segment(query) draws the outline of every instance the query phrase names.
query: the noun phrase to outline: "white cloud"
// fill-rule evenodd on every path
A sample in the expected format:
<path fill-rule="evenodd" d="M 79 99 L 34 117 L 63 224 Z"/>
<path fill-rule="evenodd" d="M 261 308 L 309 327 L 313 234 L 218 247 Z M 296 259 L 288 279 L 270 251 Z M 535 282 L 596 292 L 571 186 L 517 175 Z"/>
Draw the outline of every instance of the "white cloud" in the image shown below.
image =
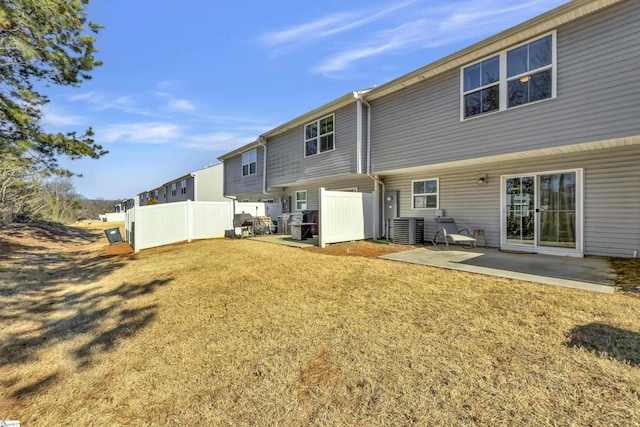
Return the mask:
<path fill-rule="evenodd" d="M 169 100 L 168 105 L 169 109 L 176 111 L 192 111 L 196 109 L 195 105 L 189 101 L 182 99 L 173 99 Z"/>
<path fill-rule="evenodd" d="M 85 122 L 85 118 L 81 116 L 77 115 L 71 115 L 54 112 L 51 111 L 44 114 L 44 116 L 42 120 L 43 124 L 55 127 L 73 126 L 77 126 L 81 125 Z"/>
<path fill-rule="evenodd" d="M 186 147 L 206 151 L 231 151 L 239 147 L 247 144 L 255 140 L 255 136 L 250 136 L 245 134 L 230 132 L 214 132 L 214 133 L 195 135 L 191 137 L 189 142 L 182 144 Z"/>
<path fill-rule="evenodd" d="M 464 0 L 466 1 L 450 2 L 443 6 L 406 10 L 405 22 L 394 27 L 379 29 L 375 32 L 362 34 L 362 42 L 352 42 L 348 48 L 336 52 L 322 60 L 312 71 L 328 75 L 351 69 L 357 62 L 382 55 L 440 46 L 455 42 L 484 37 L 518 23 L 563 3 L 565 0 L 536 0 L 523 3 L 512 0 Z"/>
<path fill-rule="evenodd" d="M 132 114 L 145 115 L 149 115 L 148 111 L 139 107 L 137 99 L 138 95 L 116 95 L 100 92 L 88 92 L 70 97 L 68 101 L 75 102 L 86 102 L 92 110 L 96 111 L 117 110 Z"/>
<path fill-rule="evenodd" d="M 373 12 L 370 10 L 364 10 L 338 13 L 321 18 L 317 20 L 298 25 L 278 31 L 266 33 L 259 37 L 259 42 L 269 49 L 271 56 L 278 56 L 305 46 L 311 43 L 345 32 L 356 29 L 375 21 L 399 9 L 402 9 L 415 2 L 415 0 L 404 2 L 377 12 Z"/>
<path fill-rule="evenodd" d="M 96 139 L 101 142 L 106 142 L 125 141 L 141 143 L 160 144 L 166 143 L 180 136 L 179 126 L 173 123 L 153 122 L 147 123 L 121 124 L 112 124 L 100 129 L 96 129 Z"/>

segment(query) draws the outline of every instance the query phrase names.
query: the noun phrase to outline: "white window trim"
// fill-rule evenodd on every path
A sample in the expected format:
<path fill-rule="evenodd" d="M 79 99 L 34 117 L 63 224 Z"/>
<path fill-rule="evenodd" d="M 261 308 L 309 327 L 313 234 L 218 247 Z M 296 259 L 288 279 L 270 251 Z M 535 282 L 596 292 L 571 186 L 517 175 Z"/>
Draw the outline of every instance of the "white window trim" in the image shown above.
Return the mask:
<path fill-rule="evenodd" d="M 248 176 L 257 174 L 257 148 L 254 148 L 254 149 L 243 152 L 241 156 L 242 166 L 242 176 Z M 256 160 L 254 161 L 250 161 L 252 152 L 255 152 L 255 156 Z M 251 164 L 255 164 L 255 172 L 251 173 Z M 246 175 L 244 172 L 244 166 L 247 166 L 248 173 Z M 247 156 L 247 160 L 245 163 L 245 153 Z"/>
<path fill-rule="evenodd" d="M 177 187 L 176 183 L 172 183 L 171 186 L 171 196 L 176 196 L 177 192 Z"/>
<path fill-rule="evenodd" d="M 557 98 L 557 31 L 555 30 L 527 40 L 519 44 L 511 46 L 497 53 L 492 54 L 460 67 L 460 121 L 462 122 L 498 113 L 544 102 Z M 550 69 L 552 70 L 552 86 L 551 97 L 544 99 L 512 107 L 507 107 L 508 101 L 508 82 L 522 77 L 523 75 L 530 74 L 529 72 L 507 78 L 507 52 L 536 41 L 552 34 L 552 64 L 535 70 L 538 72 Z M 499 109 L 494 111 L 474 115 L 469 117 L 465 117 L 464 88 L 464 70 L 469 67 L 494 57 L 499 56 L 500 67 L 499 90 Z M 473 92 L 492 85 L 484 85 L 467 92 Z"/>
<path fill-rule="evenodd" d="M 584 257 L 585 245 L 585 222 L 584 218 L 585 212 L 585 185 L 584 168 L 576 168 L 574 169 L 569 169 L 547 170 L 543 171 L 501 175 L 500 180 L 501 189 L 500 202 L 500 211 L 503 212 L 502 208 L 505 204 L 505 183 L 507 178 L 530 176 L 534 176 L 536 180 L 535 208 L 539 208 L 538 203 L 538 176 L 545 175 L 576 172 L 576 229 L 577 233 L 576 238 L 576 249 L 569 249 L 539 246 L 525 246 L 529 249 L 534 249 L 537 253 L 553 255 Z M 500 220 L 500 241 L 501 249 L 514 250 L 521 250 L 525 245 L 511 244 L 506 242 L 503 230 L 505 229 L 505 215 L 501 213 Z"/>
<path fill-rule="evenodd" d="M 436 210 L 441 208 L 439 204 L 440 200 L 439 193 L 440 195 L 440 189 L 439 178 L 426 178 L 422 179 L 411 180 L 411 210 L 418 210 L 422 211 L 427 210 Z M 422 208 L 418 208 L 414 207 L 414 196 L 419 195 L 431 195 L 436 194 L 436 207 Z M 419 194 L 414 193 L 414 182 L 423 182 L 426 181 L 436 181 L 437 187 L 437 193 L 417 193 Z"/>
<path fill-rule="evenodd" d="M 306 210 L 308 206 L 308 194 L 307 190 L 296 190 L 294 194 L 294 198 L 295 208 L 296 211 L 301 210 Z M 299 200 L 298 197 L 298 193 L 301 193 L 304 192 L 305 198 Z M 300 202 L 303 201 L 306 206 L 303 208 L 298 208 L 298 203 Z"/>
<path fill-rule="evenodd" d="M 308 123 L 303 126 L 303 153 L 304 157 L 313 157 L 328 152 L 335 151 L 336 143 L 336 131 L 335 112 L 324 116 L 314 121 Z M 333 134 L 333 148 L 330 150 L 320 151 L 320 136 L 321 136 L 319 132 L 320 128 L 320 121 L 329 117 L 332 117 L 333 127 L 333 131 L 322 135 Z M 316 138 L 318 140 L 317 147 L 318 150 L 315 154 L 307 155 L 306 144 L 307 144 L 306 131 L 306 127 L 315 123 L 317 125 L 318 131 Z"/>

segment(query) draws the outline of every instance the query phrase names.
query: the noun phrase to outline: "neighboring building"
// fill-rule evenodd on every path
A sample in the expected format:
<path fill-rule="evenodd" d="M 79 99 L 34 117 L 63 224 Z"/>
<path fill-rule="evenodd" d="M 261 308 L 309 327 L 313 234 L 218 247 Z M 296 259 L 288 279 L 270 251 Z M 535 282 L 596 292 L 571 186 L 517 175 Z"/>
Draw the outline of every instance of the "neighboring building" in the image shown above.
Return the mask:
<path fill-rule="evenodd" d="M 225 194 L 233 196 L 242 201 L 281 201 L 284 212 L 318 209 L 318 188 L 323 187 L 329 190 L 343 190 L 367 192 L 373 191 L 375 183 L 374 179 L 363 174 L 365 157 L 361 135 L 357 131 L 357 124 L 362 117 L 361 106 L 353 94 L 348 94 L 326 105 L 295 119 L 264 134 L 256 141 L 220 157 L 224 165 Z"/>
<path fill-rule="evenodd" d="M 115 205 L 114 207 L 114 211 L 115 213 L 126 212 L 126 211 L 135 207 L 136 199 L 131 198 L 131 199 L 122 200 L 120 203 Z"/>
<path fill-rule="evenodd" d="M 218 164 L 194 172 L 183 176 L 168 182 L 154 189 L 137 194 L 140 206 L 148 205 L 150 200 L 156 200 L 158 204 L 178 202 L 190 200 L 193 201 L 228 201 L 223 194 L 223 164 Z"/>
<path fill-rule="evenodd" d="M 435 233 L 435 215 L 454 216 L 459 224 L 484 230 L 490 245 L 504 249 L 574 256 L 594 255 L 630 257 L 640 248 L 640 66 L 640 2 L 633 0 L 575 0 L 379 87 L 340 98 L 262 135 L 256 142 L 224 155 L 225 194 L 248 200 L 280 199 L 289 210 L 317 209 L 317 188 L 369 191 L 399 192 L 399 216 L 424 217 L 428 239 Z M 383 214 L 378 229 L 384 235 L 385 223 Z"/>

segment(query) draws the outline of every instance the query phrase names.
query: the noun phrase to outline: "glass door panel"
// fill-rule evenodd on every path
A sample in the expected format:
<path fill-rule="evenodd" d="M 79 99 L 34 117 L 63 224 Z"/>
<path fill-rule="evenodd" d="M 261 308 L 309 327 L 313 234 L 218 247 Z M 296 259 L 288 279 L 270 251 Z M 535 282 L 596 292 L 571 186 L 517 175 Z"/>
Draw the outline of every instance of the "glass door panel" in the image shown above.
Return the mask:
<path fill-rule="evenodd" d="M 506 217 L 505 224 L 505 228 L 506 243 L 536 245 L 535 208 L 535 176 L 526 176 L 524 177 L 517 177 L 507 178 L 505 182 L 505 211 Z"/>
<path fill-rule="evenodd" d="M 576 248 L 576 172 L 539 175 L 539 203 L 540 215 L 539 240 L 538 244 L 542 246 L 566 248 Z"/>

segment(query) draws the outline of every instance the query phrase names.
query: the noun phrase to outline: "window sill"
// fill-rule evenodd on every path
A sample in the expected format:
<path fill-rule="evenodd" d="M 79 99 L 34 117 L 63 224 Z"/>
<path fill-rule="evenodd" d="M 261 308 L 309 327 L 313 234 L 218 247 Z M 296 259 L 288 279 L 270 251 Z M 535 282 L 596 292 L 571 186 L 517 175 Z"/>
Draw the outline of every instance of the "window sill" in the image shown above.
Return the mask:
<path fill-rule="evenodd" d="M 507 108 L 502 110 L 498 110 L 480 114 L 465 118 L 461 118 L 460 121 L 461 123 L 470 121 L 493 115 L 521 109 L 527 107 L 547 102 L 557 99 L 557 97 L 553 97 L 545 99 Z"/>

